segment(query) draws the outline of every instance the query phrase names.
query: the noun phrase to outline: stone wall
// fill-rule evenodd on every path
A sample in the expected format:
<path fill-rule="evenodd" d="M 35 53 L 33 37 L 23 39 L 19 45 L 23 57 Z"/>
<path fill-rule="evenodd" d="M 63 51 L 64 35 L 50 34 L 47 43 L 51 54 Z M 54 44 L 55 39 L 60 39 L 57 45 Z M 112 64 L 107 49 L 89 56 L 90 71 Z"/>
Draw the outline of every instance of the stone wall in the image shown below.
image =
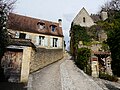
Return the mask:
<path fill-rule="evenodd" d="M 32 53 L 32 58 L 30 66 L 30 72 L 33 72 L 38 70 L 50 64 L 63 58 L 63 50 L 61 49 L 49 49 L 37 48 L 37 51 Z"/>
<path fill-rule="evenodd" d="M 32 51 L 32 47 L 25 47 L 23 50 L 22 64 L 21 71 L 21 75 L 20 82 L 27 82 L 28 80 L 29 72 L 30 66 L 31 54 L 33 50 Z"/>
<path fill-rule="evenodd" d="M 4 54 L 4 55 L 0 63 L 1 63 L 1 65 L 4 70 L 4 74 L 6 78 L 6 80 L 7 78 L 9 82 L 20 82 L 21 71 L 21 67 L 23 54 L 23 50 L 8 49 Z"/>
<path fill-rule="evenodd" d="M 86 8 L 82 8 L 75 18 L 74 18 L 73 22 L 75 25 L 79 25 L 85 27 L 89 27 L 96 24 L 94 22 L 93 20 L 85 9 Z M 82 19 L 85 18 L 85 21 Z"/>

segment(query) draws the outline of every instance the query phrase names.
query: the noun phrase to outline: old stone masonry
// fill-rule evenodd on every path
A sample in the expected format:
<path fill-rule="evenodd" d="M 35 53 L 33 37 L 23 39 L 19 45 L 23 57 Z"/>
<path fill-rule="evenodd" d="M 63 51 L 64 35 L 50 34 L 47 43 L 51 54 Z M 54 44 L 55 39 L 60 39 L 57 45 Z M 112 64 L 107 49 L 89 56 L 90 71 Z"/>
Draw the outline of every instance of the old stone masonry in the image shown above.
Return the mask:
<path fill-rule="evenodd" d="M 28 85 L 28 90 L 120 90 L 120 84 L 119 86 L 118 84 L 116 89 L 110 89 L 105 86 L 100 85 L 100 84 L 96 82 L 98 81 L 94 81 L 90 76 L 88 76 L 82 71 L 76 67 L 73 61 L 74 60 L 70 60 L 70 56 L 66 54 L 64 58 L 64 59 L 61 60 L 40 70 L 30 75 Z"/>

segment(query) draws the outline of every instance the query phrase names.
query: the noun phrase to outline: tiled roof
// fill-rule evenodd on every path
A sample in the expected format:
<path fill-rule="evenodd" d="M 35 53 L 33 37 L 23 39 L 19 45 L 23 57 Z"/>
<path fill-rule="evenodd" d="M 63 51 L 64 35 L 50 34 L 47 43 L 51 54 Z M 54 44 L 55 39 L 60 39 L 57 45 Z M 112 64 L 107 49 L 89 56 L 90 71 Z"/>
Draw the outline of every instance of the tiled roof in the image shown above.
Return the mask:
<path fill-rule="evenodd" d="M 100 20 L 101 20 L 101 18 L 99 14 L 91 14 L 91 18 L 92 18 L 94 22 L 96 22 Z"/>
<path fill-rule="evenodd" d="M 63 37 L 62 27 L 59 27 L 59 23 L 49 21 L 33 18 L 29 17 L 16 14 L 12 13 L 10 13 L 8 19 L 8 25 L 7 23 L 8 29 L 11 29 L 21 31 L 35 33 L 49 35 L 58 36 Z M 45 28 L 41 30 L 42 29 L 39 29 L 37 24 L 39 23 L 37 22 L 41 22 L 45 24 Z M 53 33 L 50 26 L 52 25 L 55 25 L 56 27 L 56 29 Z"/>
<path fill-rule="evenodd" d="M 95 55 L 111 55 L 111 53 L 110 52 L 106 52 L 98 51 L 99 52 L 94 52 Z"/>
<path fill-rule="evenodd" d="M 9 39 L 11 40 L 9 44 L 10 45 L 25 46 L 29 46 L 34 48 L 35 50 L 36 48 L 36 46 L 32 43 L 30 39 L 19 39 L 15 38 L 17 39 L 13 38 L 15 39 Z"/>

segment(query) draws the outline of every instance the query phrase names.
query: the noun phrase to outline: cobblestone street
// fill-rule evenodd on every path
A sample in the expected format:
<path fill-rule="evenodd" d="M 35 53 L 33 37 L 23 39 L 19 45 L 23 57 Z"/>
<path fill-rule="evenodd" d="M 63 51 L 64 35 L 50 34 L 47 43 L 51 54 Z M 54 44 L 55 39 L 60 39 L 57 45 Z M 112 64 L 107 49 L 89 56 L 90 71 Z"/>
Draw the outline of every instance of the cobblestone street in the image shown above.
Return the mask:
<path fill-rule="evenodd" d="M 70 56 L 66 55 L 65 58 L 59 61 L 44 68 L 30 75 L 28 85 L 28 90 L 120 90 L 119 87 L 116 89 L 106 89 L 106 87 L 102 88 L 103 87 L 96 82 L 98 81 L 94 81 L 91 77 L 87 76 L 84 72 L 77 68 L 72 60 L 70 60 Z"/>

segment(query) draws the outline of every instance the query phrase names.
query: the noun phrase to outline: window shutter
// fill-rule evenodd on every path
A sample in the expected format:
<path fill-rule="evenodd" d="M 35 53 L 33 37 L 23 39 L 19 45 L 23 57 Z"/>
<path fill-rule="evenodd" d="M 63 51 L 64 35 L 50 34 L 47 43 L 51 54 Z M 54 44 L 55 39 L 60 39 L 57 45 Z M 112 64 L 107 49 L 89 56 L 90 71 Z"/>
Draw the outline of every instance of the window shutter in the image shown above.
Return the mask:
<path fill-rule="evenodd" d="M 53 47 L 53 38 L 51 38 L 50 41 L 50 46 Z"/>
<path fill-rule="evenodd" d="M 19 38 L 20 33 L 17 31 L 15 37 L 15 38 Z"/>
<path fill-rule="evenodd" d="M 44 45 L 45 41 L 44 40 L 45 38 L 43 36 L 42 41 L 42 46 L 45 46 L 45 43 Z"/>
<path fill-rule="evenodd" d="M 26 39 L 31 39 L 28 37 L 30 37 L 27 33 L 26 35 Z"/>
<path fill-rule="evenodd" d="M 45 37 L 45 46 L 48 46 L 48 39 L 49 38 Z"/>
<path fill-rule="evenodd" d="M 58 39 L 58 44 L 57 44 L 59 48 L 60 46 L 60 39 Z"/>
<path fill-rule="evenodd" d="M 36 41 L 35 45 L 39 45 L 39 36 L 36 36 Z"/>

